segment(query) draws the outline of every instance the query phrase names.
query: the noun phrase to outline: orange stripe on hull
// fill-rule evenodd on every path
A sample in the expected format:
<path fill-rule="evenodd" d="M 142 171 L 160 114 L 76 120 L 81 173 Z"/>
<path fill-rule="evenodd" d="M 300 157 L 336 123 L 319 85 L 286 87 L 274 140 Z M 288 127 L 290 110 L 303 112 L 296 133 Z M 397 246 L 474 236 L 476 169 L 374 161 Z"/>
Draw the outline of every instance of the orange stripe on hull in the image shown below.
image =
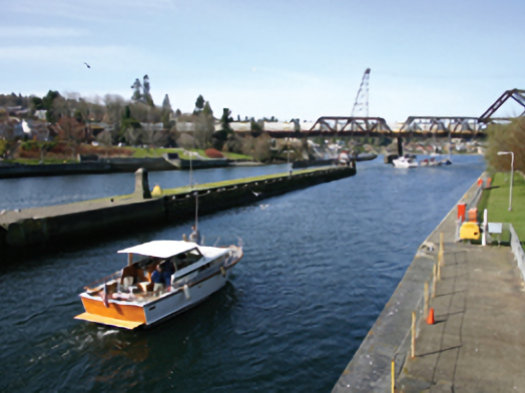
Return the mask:
<path fill-rule="evenodd" d="M 105 306 L 102 300 L 97 300 L 81 297 L 82 302 L 85 310 L 88 313 L 121 320 L 132 321 L 146 323 L 145 313 L 142 307 L 134 305 L 123 305 L 110 302 L 108 307 Z"/>

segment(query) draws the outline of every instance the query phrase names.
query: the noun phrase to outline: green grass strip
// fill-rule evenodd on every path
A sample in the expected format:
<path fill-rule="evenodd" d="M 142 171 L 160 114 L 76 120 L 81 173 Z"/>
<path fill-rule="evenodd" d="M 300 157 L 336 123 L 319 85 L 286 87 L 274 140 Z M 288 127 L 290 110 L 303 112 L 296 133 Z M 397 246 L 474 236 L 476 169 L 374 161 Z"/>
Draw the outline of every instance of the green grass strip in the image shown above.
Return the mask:
<path fill-rule="evenodd" d="M 488 222 L 498 222 L 511 223 L 516 231 L 521 242 L 525 244 L 525 178 L 518 173 L 514 172 L 514 180 L 512 189 L 512 210 L 508 211 L 509 203 L 510 181 L 510 172 L 497 172 L 492 177 L 492 183 L 490 189 L 485 190 L 479 206 L 479 213 L 482 218 L 483 210 L 486 208 L 488 212 Z"/>

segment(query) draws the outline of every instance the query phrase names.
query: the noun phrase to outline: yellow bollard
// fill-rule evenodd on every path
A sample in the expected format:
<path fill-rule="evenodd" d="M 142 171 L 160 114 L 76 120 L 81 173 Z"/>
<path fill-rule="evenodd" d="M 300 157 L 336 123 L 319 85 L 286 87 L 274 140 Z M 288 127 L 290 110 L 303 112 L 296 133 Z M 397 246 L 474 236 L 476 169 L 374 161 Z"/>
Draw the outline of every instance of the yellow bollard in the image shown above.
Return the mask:
<path fill-rule="evenodd" d="M 411 357 L 412 359 L 415 358 L 415 351 L 416 331 L 416 313 L 414 310 L 412 313 L 411 336 Z"/>
<path fill-rule="evenodd" d="M 425 281 L 424 286 L 424 310 L 423 314 L 425 317 L 428 313 L 429 299 L 429 285 L 428 281 Z"/>
<path fill-rule="evenodd" d="M 152 196 L 154 197 L 158 197 L 162 196 L 163 192 L 161 187 L 159 185 L 155 185 L 151 193 Z"/>
<path fill-rule="evenodd" d="M 395 393 L 395 361 L 396 360 L 392 359 L 391 364 L 391 393 Z"/>
<path fill-rule="evenodd" d="M 432 298 L 434 298 L 436 293 L 436 276 L 437 272 L 436 270 L 436 266 L 434 263 L 433 268 L 433 273 L 432 290 Z"/>

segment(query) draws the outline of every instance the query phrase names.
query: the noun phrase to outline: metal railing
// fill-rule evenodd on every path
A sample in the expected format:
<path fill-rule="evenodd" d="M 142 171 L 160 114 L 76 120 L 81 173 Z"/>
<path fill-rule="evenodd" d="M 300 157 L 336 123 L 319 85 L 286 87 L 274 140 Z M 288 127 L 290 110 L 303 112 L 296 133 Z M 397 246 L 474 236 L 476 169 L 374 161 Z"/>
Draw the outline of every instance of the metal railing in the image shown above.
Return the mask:
<path fill-rule="evenodd" d="M 522 279 L 525 280 L 525 251 L 524 251 L 519 238 L 513 226 L 509 222 L 510 241 L 511 249 L 514 255 L 517 264 L 522 276 Z"/>

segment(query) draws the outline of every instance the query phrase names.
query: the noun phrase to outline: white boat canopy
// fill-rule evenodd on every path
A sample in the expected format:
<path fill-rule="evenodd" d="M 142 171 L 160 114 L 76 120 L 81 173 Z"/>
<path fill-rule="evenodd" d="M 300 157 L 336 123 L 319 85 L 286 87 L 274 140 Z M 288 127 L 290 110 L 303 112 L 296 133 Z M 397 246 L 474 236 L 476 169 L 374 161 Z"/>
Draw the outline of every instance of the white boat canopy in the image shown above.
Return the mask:
<path fill-rule="evenodd" d="M 199 247 L 196 243 L 184 241 L 166 240 L 157 240 L 141 244 L 118 251 L 120 253 L 135 254 L 159 258 L 168 258 L 189 251 Z"/>

